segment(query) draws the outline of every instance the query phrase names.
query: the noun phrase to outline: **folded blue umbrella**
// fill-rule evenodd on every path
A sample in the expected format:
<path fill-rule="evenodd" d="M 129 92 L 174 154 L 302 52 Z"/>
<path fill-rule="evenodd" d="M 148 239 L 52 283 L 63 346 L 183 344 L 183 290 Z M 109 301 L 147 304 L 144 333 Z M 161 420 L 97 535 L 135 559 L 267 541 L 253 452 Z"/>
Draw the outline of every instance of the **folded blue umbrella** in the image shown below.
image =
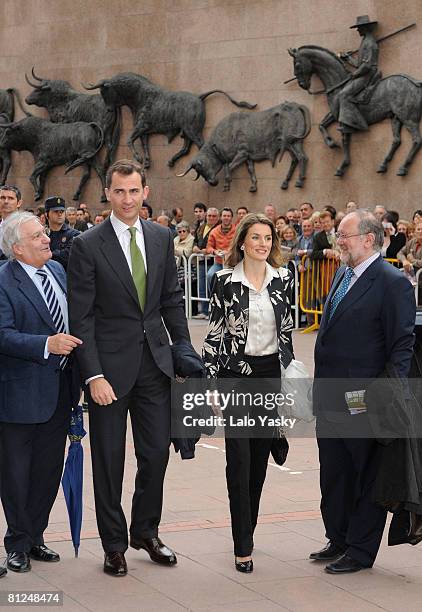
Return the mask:
<path fill-rule="evenodd" d="M 82 406 L 78 406 L 72 410 L 70 430 L 68 434 L 70 442 L 62 480 L 62 485 L 69 516 L 72 540 L 75 551 L 75 557 L 78 557 L 78 551 L 80 543 L 80 537 L 82 521 L 82 500 L 83 478 L 83 448 L 81 442 L 82 438 L 86 435 L 83 425 L 83 417 Z"/>

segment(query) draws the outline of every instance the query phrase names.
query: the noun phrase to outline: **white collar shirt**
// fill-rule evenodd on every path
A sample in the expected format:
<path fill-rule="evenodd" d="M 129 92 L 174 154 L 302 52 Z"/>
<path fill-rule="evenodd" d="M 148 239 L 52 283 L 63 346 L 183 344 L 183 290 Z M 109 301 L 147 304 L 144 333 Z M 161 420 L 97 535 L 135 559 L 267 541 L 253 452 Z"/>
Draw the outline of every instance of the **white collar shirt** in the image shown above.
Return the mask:
<path fill-rule="evenodd" d="M 353 270 L 354 273 L 347 291 L 349 291 L 352 287 L 367 269 L 370 265 L 379 258 L 381 253 L 377 252 L 372 255 L 356 266 Z"/>
<path fill-rule="evenodd" d="M 110 221 L 122 249 L 130 270 L 132 274 L 132 267 L 130 251 L 130 245 L 131 235 L 129 231 L 130 226 L 120 221 L 112 212 L 110 216 Z M 138 218 L 133 227 L 136 227 L 136 243 L 143 257 L 146 271 L 147 273 L 147 263 L 145 243 L 142 227 L 139 219 Z"/>
<path fill-rule="evenodd" d="M 278 352 L 278 337 L 274 310 L 269 296 L 268 285 L 272 282 L 273 278 L 278 277 L 278 271 L 266 262 L 266 275 L 261 289 L 258 292 L 245 276 L 243 262 L 243 260 L 233 268 L 232 278 L 232 282 L 241 282 L 249 291 L 249 317 L 247 339 L 245 349 L 245 354 L 252 356 L 260 356 L 274 354 Z"/>

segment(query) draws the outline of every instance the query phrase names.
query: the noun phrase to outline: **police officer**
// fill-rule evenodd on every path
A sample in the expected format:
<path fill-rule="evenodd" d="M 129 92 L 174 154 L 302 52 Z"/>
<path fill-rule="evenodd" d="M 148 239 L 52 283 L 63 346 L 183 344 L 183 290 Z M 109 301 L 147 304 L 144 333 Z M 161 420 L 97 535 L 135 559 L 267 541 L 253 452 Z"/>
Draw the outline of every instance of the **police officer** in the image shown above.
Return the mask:
<path fill-rule="evenodd" d="M 65 199 L 59 196 L 51 196 L 45 200 L 45 211 L 49 229 L 50 244 L 50 248 L 52 252 L 52 258 L 62 264 L 66 270 L 71 247 L 74 237 L 80 234 L 78 230 L 71 228 L 65 221 Z"/>
<path fill-rule="evenodd" d="M 341 54 L 340 58 L 356 68 L 349 81 L 342 90 L 339 97 L 340 103 L 339 121 L 341 125 L 341 131 L 346 132 L 351 132 L 357 130 L 368 130 L 367 122 L 360 112 L 354 100 L 357 95 L 370 84 L 377 75 L 378 71 L 378 44 L 373 33 L 378 21 L 371 21 L 367 15 L 357 17 L 356 23 L 350 29 L 356 28 L 359 34 L 363 39 L 360 46 L 357 60 L 355 60 L 348 54 Z"/>

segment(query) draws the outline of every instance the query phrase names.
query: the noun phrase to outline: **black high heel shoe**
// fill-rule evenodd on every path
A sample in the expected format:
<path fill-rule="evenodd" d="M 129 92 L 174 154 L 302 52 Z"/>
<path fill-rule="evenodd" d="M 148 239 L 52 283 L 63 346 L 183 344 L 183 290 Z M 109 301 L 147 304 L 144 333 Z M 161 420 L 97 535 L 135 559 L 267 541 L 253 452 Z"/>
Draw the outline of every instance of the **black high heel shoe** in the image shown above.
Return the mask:
<path fill-rule="evenodd" d="M 237 571 L 244 573 L 252 573 L 253 571 L 253 563 L 252 558 L 251 560 L 239 562 L 235 560 L 235 567 Z"/>

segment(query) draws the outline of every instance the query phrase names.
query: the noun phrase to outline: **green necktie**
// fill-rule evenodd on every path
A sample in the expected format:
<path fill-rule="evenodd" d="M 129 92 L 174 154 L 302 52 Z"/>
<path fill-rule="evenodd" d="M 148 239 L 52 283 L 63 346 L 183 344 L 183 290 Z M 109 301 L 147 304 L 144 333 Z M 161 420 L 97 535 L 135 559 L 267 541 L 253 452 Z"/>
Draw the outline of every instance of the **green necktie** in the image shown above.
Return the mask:
<path fill-rule="evenodd" d="M 133 227 L 128 228 L 131 235 L 130 250 L 132 269 L 132 276 L 137 292 L 139 301 L 142 311 L 144 310 L 146 299 L 146 273 L 144 259 L 142 254 L 136 242 L 136 228 Z"/>

